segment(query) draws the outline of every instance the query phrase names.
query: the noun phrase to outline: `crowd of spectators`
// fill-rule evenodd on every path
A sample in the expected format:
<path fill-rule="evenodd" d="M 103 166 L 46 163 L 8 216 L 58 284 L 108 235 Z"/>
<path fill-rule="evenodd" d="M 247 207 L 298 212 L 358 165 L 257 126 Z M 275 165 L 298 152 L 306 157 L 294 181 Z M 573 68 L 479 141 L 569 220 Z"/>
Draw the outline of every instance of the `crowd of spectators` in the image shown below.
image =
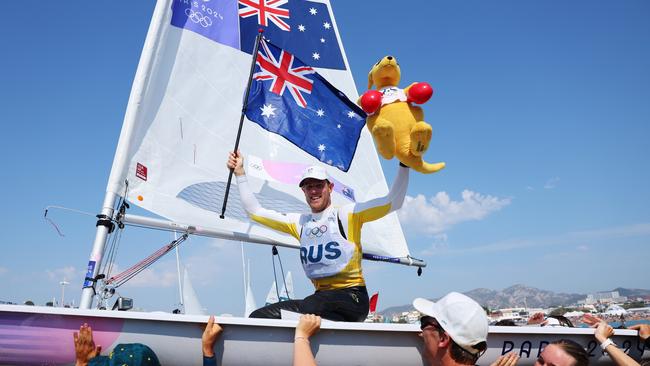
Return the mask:
<path fill-rule="evenodd" d="M 419 335 L 422 341 L 422 356 L 429 366 L 449 366 L 476 365 L 487 348 L 488 326 L 488 319 L 482 307 L 472 299 L 460 293 L 452 292 L 435 302 L 420 298 L 414 300 L 413 305 L 421 314 Z M 120 365 L 161 365 L 153 350 L 142 344 L 117 344 L 109 355 L 101 355 L 103 349 L 94 342 L 91 326 L 84 324 L 73 334 L 76 357 L 76 366 L 97 365 L 107 366 Z M 584 347 L 570 339 L 560 339 L 545 346 L 536 361 L 535 366 L 588 366 L 589 357 Z M 293 347 L 293 366 L 310 366 L 317 365 L 311 346 L 310 339 L 320 331 L 321 317 L 310 314 L 302 314 L 295 329 Z M 605 320 L 587 313 L 580 320 L 594 328 L 594 336 L 601 348 L 617 366 L 638 366 L 638 362 L 629 356 L 611 340 L 615 330 Z M 223 332 L 223 328 L 216 322 L 214 316 L 210 316 L 202 336 L 202 353 L 204 366 L 217 366 L 215 344 Z M 545 317 L 541 314 L 533 314 L 528 323 L 532 325 L 544 325 L 573 326 L 570 320 L 560 317 Z M 516 366 L 520 358 L 514 351 L 501 356 L 489 366 Z M 639 324 L 628 328 L 637 331 L 646 348 L 650 349 L 650 324 Z M 508 326 L 513 324 L 499 324 Z"/>

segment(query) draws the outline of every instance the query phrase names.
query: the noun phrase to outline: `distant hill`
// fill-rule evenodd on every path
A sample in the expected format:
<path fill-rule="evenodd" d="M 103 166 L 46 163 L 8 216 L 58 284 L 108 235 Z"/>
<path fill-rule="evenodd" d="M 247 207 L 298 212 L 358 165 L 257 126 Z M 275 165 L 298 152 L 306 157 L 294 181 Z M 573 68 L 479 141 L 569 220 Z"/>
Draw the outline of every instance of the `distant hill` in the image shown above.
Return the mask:
<path fill-rule="evenodd" d="M 521 284 L 517 284 L 502 290 L 494 290 L 483 288 L 479 288 L 463 293 L 482 305 L 487 306 L 491 309 L 500 308 L 517 307 L 544 308 L 564 306 L 568 306 L 586 298 L 587 294 L 568 293 L 558 293 L 527 286 Z M 637 297 L 643 297 L 650 296 L 650 290 L 638 289 L 626 289 L 621 287 L 611 290 L 605 290 L 601 292 L 618 291 L 621 296 L 626 296 L 633 299 Z M 412 304 L 410 304 L 400 306 L 390 307 L 380 312 L 383 316 L 413 310 Z M 431 299 L 435 301 L 438 299 Z"/>
<path fill-rule="evenodd" d="M 625 296 L 631 299 L 634 299 L 639 297 L 642 298 L 650 296 L 650 291 L 642 289 L 632 289 L 620 288 L 621 287 L 614 289 L 610 291 L 618 291 L 621 296 Z"/>

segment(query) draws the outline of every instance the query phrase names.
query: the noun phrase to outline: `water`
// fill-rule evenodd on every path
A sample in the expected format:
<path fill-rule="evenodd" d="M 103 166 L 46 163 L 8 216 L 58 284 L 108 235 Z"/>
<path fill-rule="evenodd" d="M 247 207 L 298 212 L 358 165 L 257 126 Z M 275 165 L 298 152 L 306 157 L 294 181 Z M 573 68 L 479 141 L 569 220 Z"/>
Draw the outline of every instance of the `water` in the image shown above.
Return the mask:
<path fill-rule="evenodd" d="M 636 320 L 626 320 L 625 322 L 625 326 L 628 327 L 638 324 L 650 324 L 650 319 L 640 319 Z M 616 329 L 621 326 L 621 322 L 619 321 L 614 321 L 612 322 L 608 322 L 609 325 Z M 583 323 L 578 323 L 577 327 L 585 328 L 589 327 L 589 326 Z"/>
<path fill-rule="evenodd" d="M 627 327 L 638 324 L 650 324 L 650 320 L 648 319 L 641 319 L 639 320 L 631 320 L 627 321 L 627 320 L 624 322 L 626 327 Z M 621 326 L 621 322 L 617 321 L 608 323 L 615 329 Z"/>

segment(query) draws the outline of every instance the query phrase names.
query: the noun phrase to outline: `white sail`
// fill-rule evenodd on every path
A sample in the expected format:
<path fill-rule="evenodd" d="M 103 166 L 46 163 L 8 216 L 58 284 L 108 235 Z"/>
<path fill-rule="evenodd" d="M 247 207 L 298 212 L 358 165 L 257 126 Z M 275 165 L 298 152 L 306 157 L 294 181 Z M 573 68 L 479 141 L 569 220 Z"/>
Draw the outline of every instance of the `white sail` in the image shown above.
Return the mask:
<path fill-rule="evenodd" d="M 268 293 L 266 298 L 265 305 L 276 303 L 280 301 L 284 301 L 292 299 L 295 299 L 293 284 L 292 275 L 290 271 L 288 271 L 286 277 L 283 279 L 284 283 L 278 297 L 278 293 L 277 288 L 276 281 L 274 280 Z"/>
<path fill-rule="evenodd" d="M 131 202 L 149 211 L 173 221 L 207 229 L 226 229 L 241 233 L 261 236 L 294 246 L 299 245 L 293 238 L 250 222 L 242 209 L 236 189 L 231 190 L 225 219 L 219 219 L 228 173 L 225 164 L 227 153 L 233 148 L 251 61 L 251 55 L 190 30 L 172 24 L 172 7 L 181 4 L 180 0 L 159 0 L 136 75 L 107 189 L 108 193 L 124 196 Z M 246 120 L 244 124 L 240 149 L 244 152 L 251 186 L 264 207 L 286 212 L 303 212 L 308 210 L 297 182 L 302 168 L 319 162 L 280 136 L 273 134 Z M 387 193 L 387 186 L 370 134 L 364 129 L 351 167 L 347 173 L 328 166 L 328 171 L 337 183 L 332 203 L 339 205 L 370 199 Z M 393 213 L 382 219 L 364 226 L 362 237 L 364 253 L 392 257 L 407 257 L 409 253 L 397 216 Z M 332 33 L 341 50 L 344 70 L 317 68 L 319 73 L 353 100 L 358 97 L 329 2 L 312 3 L 324 7 L 322 12 L 331 18 L 327 31 Z M 238 6 L 236 2 L 200 3 L 186 1 L 187 6 L 202 5 L 203 9 L 187 8 L 185 14 L 202 14 L 205 28 L 238 21 L 237 9 L 226 9 L 227 6 Z M 184 16 L 177 12 L 174 16 Z"/>
<path fill-rule="evenodd" d="M 279 301 L 276 283 L 276 281 L 273 281 L 273 282 L 265 300 L 265 305 L 269 305 L 275 303 Z"/>
<path fill-rule="evenodd" d="M 206 311 L 201 304 L 195 291 L 190 280 L 188 272 L 185 267 L 183 274 L 183 295 L 184 313 L 194 315 L 206 315 Z"/>
<path fill-rule="evenodd" d="M 282 289 L 280 292 L 280 297 L 279 301 L 284 301 L 292 299 L 295 299 L 294 293 L 292 276 L 290 271 L 288 271 Z"/>
<path fill-rule="evenodd" d="M 254 297 L 251 287 L 250 280 L 250 259 L 248 263 L 248 268 L 246 277 L 245 296 L 245 317 L 248 317 L 253 311 L 257 309 L 256 303 Z"/>

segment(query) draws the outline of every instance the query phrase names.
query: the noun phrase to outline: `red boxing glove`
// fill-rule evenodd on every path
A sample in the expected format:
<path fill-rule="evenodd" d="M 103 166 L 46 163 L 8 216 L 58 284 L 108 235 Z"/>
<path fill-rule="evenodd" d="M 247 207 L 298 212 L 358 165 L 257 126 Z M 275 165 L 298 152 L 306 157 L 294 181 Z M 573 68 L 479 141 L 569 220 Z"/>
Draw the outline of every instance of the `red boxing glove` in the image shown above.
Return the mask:
<path fill-rule="evenodd" d="M 360 105 L 363 111 L 369 114 L 375 113 L 381 106 L 382 98 L 382 94 L 378 91 L 374 90 L 370 90 L 365 92 L 360 99 Z"/>
<path fill-rule="evenodd" d="M 408 92 L 407 101 L 409 102 L 413 102 L 417 104 L 423 104 L 431 98 L 433 91 L 432 87 L 428 83 L 424 82 L 418 82 L 409 88 Z"/>

